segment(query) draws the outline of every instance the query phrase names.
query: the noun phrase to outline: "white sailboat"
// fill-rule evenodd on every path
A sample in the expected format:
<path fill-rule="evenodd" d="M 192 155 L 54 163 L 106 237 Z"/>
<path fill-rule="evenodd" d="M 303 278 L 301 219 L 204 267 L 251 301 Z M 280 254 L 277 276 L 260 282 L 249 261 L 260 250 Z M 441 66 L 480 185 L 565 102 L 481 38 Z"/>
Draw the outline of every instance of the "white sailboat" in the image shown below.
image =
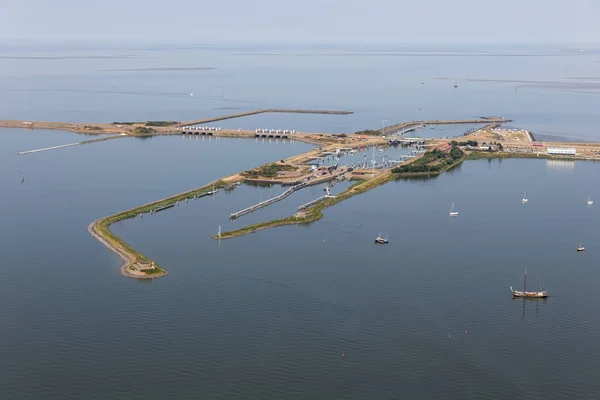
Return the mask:
<path fill-rule="evenodd" d="M 522 203 L 524 204 L 528 203 L 529 200 L 526 195 L 526 191 L 525 190 L 524 195 L 522 199 Z"/>
<path fill-rule="evenodd" d="M 589 198 L 588 196 L 587 205 L 593 205 L 594 203 L 590 196 Z"/>
<path fill-rule="evenodd" d="M 577 252 L 581 252 L 585 251 L 585 249 L 582 245 L 582 243 L 580 240 L 580 245 L 577 249 Z"/>
<path fill-rule="evenodd" d="M 218 231 L 218 235 L 217 233 L 218 238 L 221 238 L 221 227 L 219 224 Z"/>
<path fill-rule="evenodd" d="M 450 210 L 449 215 L 455 217 L 453 216 L 458 216 L 459 214 L 459 213 L 455 208 L 454 204 L 453 202 Z"/>

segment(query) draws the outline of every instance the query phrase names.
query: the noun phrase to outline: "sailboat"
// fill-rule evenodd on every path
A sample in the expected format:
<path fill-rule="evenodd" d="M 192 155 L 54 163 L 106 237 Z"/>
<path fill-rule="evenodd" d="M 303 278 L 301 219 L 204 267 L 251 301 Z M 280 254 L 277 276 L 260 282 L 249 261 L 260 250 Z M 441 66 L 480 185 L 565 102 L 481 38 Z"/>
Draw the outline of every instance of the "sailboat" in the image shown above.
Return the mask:
<path fill-rule="evenodd" d="M 457 216 L 459 215 L 458 211 L 455 210 L 455 207 L 453 202 L 450 210 L 449 215 L 455 217 L 453 216 Z"/>
<path fill-rule="evenodd" d="M 455 81 L 454 88 L 458 88 L 458 84 L 457 81 Z"/>
<path fill-rule="evenodd" d="M 589 198 L 588 196 L 587 205 L 593 205 L 594 203 L 590 196 Z"/>
<path fill-rule="evenodd" d="M 387 238 L 387 234 L 385 239 L 381 237 L 381 232 L 375 239 L 375 243 L 380 244 L 387 244 L 389 242 Z"/>
<path fill-rule="evenodd" d="M 526 190 L 524 193 L 524 197 L 522 198 L 522 202 L 523 204 L 528 203 L 529 200 L 526 195 Z"/>
<path fill-rule="evenodd" d="M 538 277 L 538 290 L 533 292 L 526 291 L 527 277 L 527 269 L 525 269 L 524 278 L 524 286 L 523 291 L 514 290 L 512 286 L 509 287 L 514 297 L 533 298 L 544 298 L 548 297 L 548 291 L 542 291 L 541 288 L 540 280 Z"/>
<path fill-rule="evenodd" d="M 585 249 L 582 245 L 582 243 L 580 240 L 580 245 L 577 249 L 577 252 L 581 252 L 585 251 Z"/>
<path fill-rule="evenodd" d="M 220 238 L 221 238 L 221 226 L 219 225 L 217 237 Z"/>

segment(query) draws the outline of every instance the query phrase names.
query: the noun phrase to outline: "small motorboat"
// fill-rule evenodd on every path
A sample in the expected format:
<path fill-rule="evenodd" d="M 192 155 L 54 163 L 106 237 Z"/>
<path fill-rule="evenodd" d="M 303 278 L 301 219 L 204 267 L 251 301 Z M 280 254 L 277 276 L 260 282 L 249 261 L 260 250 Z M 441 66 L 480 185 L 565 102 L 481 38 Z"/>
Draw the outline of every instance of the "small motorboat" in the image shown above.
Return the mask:
<path fill-rule="evenodd" d="M 387 244 L 389 242 L 386 235 L 386 238 L 381 237 L 381 234 L 375 238 L 375 243 L 380 244 Z"/>

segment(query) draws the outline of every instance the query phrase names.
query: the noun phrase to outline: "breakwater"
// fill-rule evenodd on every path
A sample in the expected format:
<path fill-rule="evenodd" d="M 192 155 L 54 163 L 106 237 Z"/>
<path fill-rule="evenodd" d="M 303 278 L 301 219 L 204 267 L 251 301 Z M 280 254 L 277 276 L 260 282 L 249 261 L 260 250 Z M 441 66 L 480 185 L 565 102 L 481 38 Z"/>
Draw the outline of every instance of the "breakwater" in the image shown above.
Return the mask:
<path fill-rule="evenodd" d="M 500 124 L 510 122 L 513 120 L 502 118 L 491 118 L 485 117 L 483 118 L 475 119 L 453 120 L 428 120 L 404 122 L 403 123 L 395 124 L 385 128 L 386 135 L 394 134 L 396 132 L 404 130 L 405 132 L 409 132 L 411 128 L 415 129 L 419 126 L 424 125 L 445 125 L 468 124 L 488 124 L 495 123 Z"/>
<path fill-rule="evenodd" d="M 165 276 L 168 272 L 156 264 L 152 264 L 148 258 L 131 247 L 122 239 L 110 231 L 110 226 L 114 223 L 128 219 L 134 218 L 141 214 L 148 213 L 152 213 L 172 207 L 182 200 L 198 198 L 208 195 L 226 184 L 222 179 L 208 184 L 196 189 L 188 191 L 166 198 L 149 203 L 102 218 L 92 222 L 88 227 L 88 232 L 101 243 L 121 257 L 124 261 L 124 265 L 121 268 L 122 275 L 129 277 L 140 279 L 150 279 Z"/>
<path fill-rule="evenodd" d="M 354 112 L 341 110 L 329 110 L 307 109 L 258 109 L 260 110 L 255 110 L 244 112 L 221 116 L 205 118 L 203 119 L 185 122 L 174 125 L 174 126 L 179 127 L 194 125 L 204 124 L 223 120 L 239 118 L 254 115 L 266 113 L 273 113 L 318 114 L 343 115 L 351 114 Z"/>
<path fill-rule="evenodd" d="M 18 155 L 23 155 L 35 153 L 44 151 L 48 151 L 58 149 L 69 147 L 94 143 L 118 138 L 127 137 L 128 135 L 123 134 L 97 139 L 95 139 L 79 142 L 67 144 L 54 146 L 45 148 L 31 150 L 19 152 Z"/>

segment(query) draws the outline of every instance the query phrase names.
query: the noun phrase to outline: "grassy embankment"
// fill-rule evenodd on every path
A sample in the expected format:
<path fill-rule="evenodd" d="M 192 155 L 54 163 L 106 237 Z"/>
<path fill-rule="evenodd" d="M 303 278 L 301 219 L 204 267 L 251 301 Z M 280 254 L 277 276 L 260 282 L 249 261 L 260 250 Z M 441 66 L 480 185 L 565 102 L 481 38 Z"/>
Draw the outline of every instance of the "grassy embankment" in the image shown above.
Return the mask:
<path fill-rule="evenodd" d="M 311 223 L 320 219 L 323 217 L 322 211 L 325 209 L 356 195 L 366 192 L 393 179 L 393 175 L 389 172 L 385 172 L 381 175 L 370 180 L 361 180 L 352 185 L 346 190 L 335 197 L 326 199 L 302 211 L 304 216 L 300 217 L 295 215 L 282 219 L 274 220 L 255 224 L 230 232 L 222 232 L 220 237 L 217 235 L 213 236 L 214 239 L 227 239 L 251 233 L 270 228 L 286 225 Z"/>
<path fill-rule="evenodd" d="M 127 258 L 126 264 L 126 268 L 132 269 L 135 264 L 149 264 L 150 260 L 144 255 L 134 249 L 122 239 L 110 230 L 110 226 L 117 222 L 137 217 L 140 213 L 148 213 L 159 208 L 173 204 L 186 199 L 191 199 L 205 194 L 213 188 L 212 182 L 211 184 L 161 200 L 150 203 L 100 219 L 94 223 L 91 229 L 109 244 L 110 249 Z M 153 276 L 161 276 L 167 273 L 165 270 L 155 263 L 155 270 L 149 269 L 142 270 L 146 275 Z M 219 181 L 214 184 L 214 188 L 222 188 L 226 183 L 222 181 Z"/>

